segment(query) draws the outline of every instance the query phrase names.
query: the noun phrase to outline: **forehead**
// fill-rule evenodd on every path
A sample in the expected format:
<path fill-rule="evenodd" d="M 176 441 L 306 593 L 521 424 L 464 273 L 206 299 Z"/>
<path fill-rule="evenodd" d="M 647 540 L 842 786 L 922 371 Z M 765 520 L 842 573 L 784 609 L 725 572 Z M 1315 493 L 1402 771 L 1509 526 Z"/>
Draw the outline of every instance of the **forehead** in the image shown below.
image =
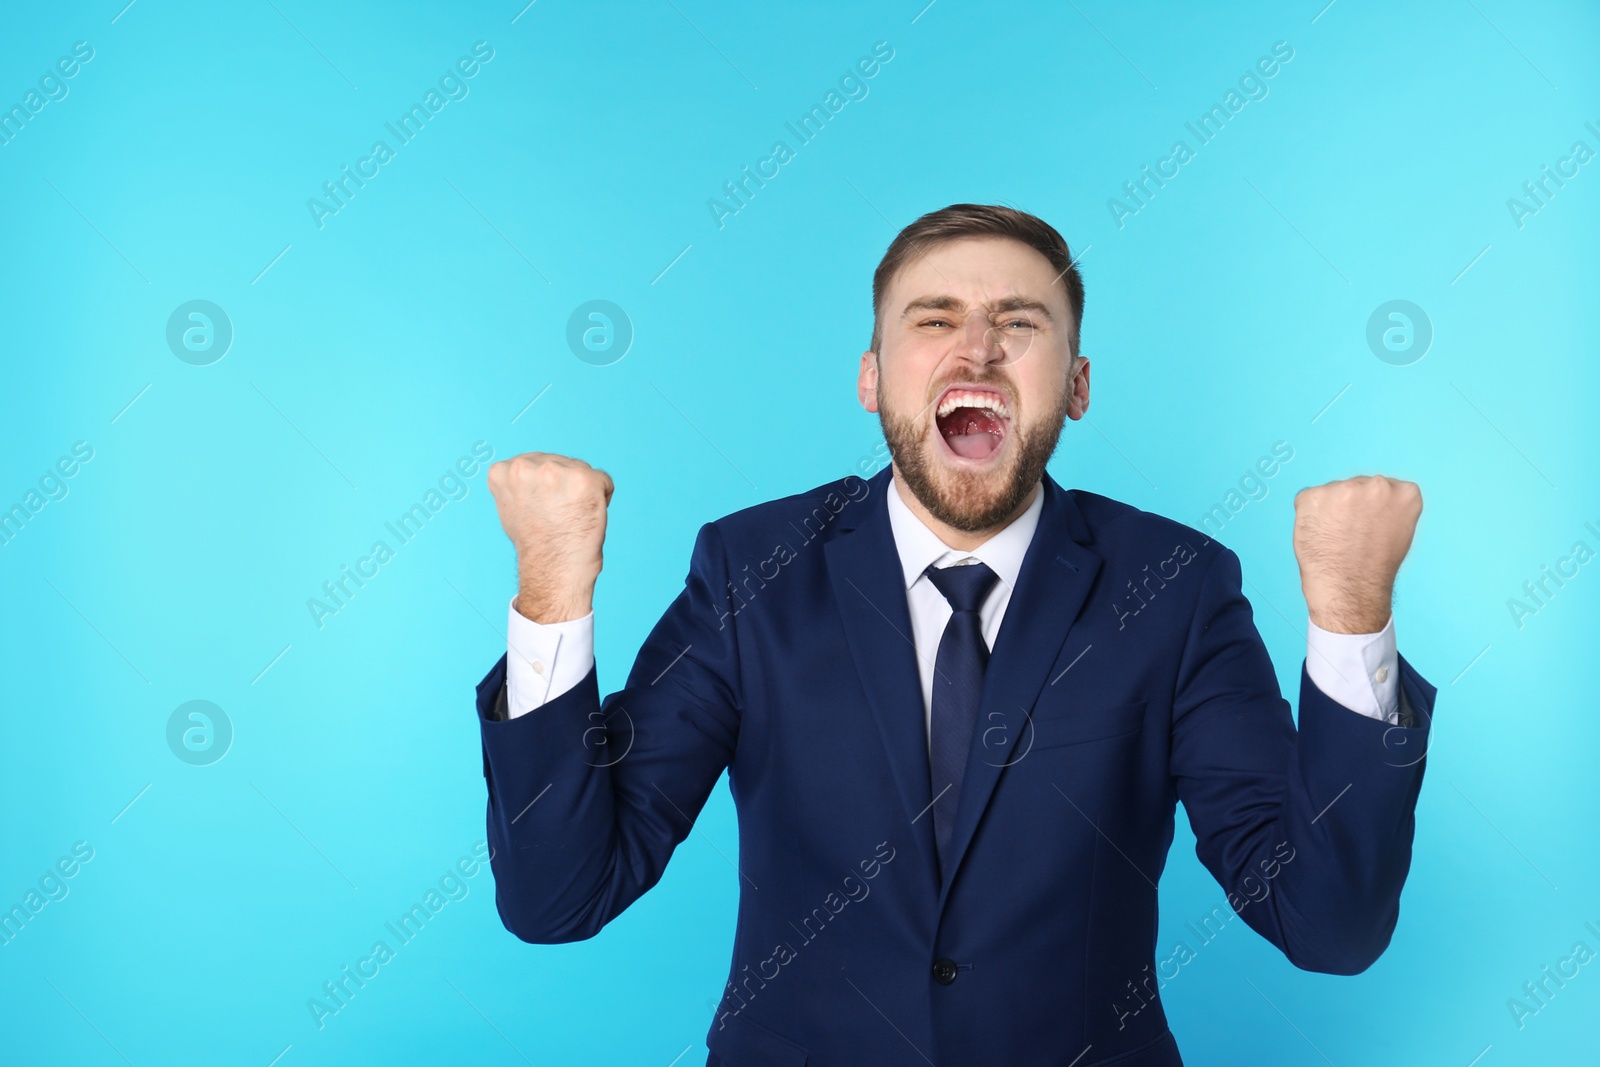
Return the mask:
<path fill-rule="evenodd" d="M 906 262 L 891 280 L 887 294 L 888 312 L 896 314 L 907 301 L 931 295 L 954 295 L 973 305 L 1011 296 L 1027 296 L 1066 308 L 1065 288 L 1056 281 L 1057 272 L 1043 254 L 1019 241 L 1003 237 L 987 236 L 958 238 L 925 248 Z"/>

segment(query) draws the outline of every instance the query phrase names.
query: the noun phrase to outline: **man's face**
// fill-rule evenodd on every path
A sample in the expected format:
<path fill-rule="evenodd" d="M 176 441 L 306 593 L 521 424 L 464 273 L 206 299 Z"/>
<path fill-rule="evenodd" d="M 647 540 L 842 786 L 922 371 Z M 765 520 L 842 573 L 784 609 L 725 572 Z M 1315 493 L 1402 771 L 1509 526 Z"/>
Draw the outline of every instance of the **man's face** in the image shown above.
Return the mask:
<path fill-rule="evenodd" d="M 1074 320 L 1065 291 L 1048 260 L 1029 246 L 1005 237 L 960 238 L 924 249 L 892 278 L 881 311 L 879 351 L 862 354 L 857 393 L 865 410 L 878 413 L 895 466 L 904 483 L 935 518 L 961 531 L 980 532 L 1005 524 L 1023 509 L 1055 449 L 1065 418 L 1080 419 L 1088 408 L 1089 361 L 1070 356 L 1069 341 Z"/>

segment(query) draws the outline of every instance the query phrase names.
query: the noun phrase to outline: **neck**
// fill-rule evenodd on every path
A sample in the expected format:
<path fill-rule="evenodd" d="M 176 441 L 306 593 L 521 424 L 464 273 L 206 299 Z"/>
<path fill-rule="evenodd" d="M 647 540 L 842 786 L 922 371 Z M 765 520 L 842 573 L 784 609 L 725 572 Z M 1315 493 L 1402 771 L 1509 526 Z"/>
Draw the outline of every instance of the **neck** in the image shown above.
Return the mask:
<path fill-rule="evenodd" d="M 895 487 L 911 512 L 937 535 L 942 542 L 957 551 L 972 551 L 1007 527 L 1025 512 L 1042 490 L 1042 482 L 1036 482 L 1029 493 L 1013 512 L 1002 521 L 990 527 L 976 531 L 963 530 L 953 527 L 934 516 L 917 496 L 907 486 L 897 465 L 891 464 Z"/>

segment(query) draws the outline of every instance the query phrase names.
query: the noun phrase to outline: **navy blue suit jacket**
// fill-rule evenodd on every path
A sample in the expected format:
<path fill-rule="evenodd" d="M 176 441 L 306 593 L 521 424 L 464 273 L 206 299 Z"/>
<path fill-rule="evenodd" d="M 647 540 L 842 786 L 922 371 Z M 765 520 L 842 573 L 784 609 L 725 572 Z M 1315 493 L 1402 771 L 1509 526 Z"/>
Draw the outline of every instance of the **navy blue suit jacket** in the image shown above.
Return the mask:
<path fill-rule="evenodd" d="M 1182 800 L 1203 862 L 1240 918 L 1303 969 L 1352 975 L 1370 966 L 1390 942 L 1409 861 L 1435 689 L 1400 658 L 1406 725 L 1396 727 L 1337 705 L 1301 673 L 1298 730 L 1252 618 L 1236 555 L 1195 529 L 1044 478 L 1042 513 L 993 648 L 953 834 L 953 864 L 942 879 L 936 874 L 925 719 L 902 572 L 885 505 L 888 468 L 868 480 L 852 477 L 735 513 L 700 528 L 685 584 L 641 648 L 623 690 L 601 699 L 593 670 L 576 688 L 515 719 L 504 718 L 504 658 L 477 687 L 497 909 L 507 929 L 529 943 L 552 944 L 590 938 L 656 883 L 725 768 L 739 820 L 740 905 L 728 981 L 707 1038 L 712 1067 L 890 1064 L 1164 1067 L 1181 1063 L 1155 989 L 1176 964 L 1157 945 L 1158 885 Z"/>

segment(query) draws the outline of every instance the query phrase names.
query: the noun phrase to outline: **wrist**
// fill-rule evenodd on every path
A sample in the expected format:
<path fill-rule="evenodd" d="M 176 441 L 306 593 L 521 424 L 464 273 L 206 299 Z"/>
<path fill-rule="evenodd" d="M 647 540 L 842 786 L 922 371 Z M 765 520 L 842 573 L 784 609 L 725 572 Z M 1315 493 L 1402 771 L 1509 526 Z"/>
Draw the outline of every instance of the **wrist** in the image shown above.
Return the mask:
<path fill-rule="evenodd" d="M 570 622 L 594 611 L 594 598 L 576 593 L 562 597 L 550 597 L 541 593 L 518 592 L 512 606 L 520 616 L 535 622 Z"/>
<path fill-rule="evenodd" d="M 1356 595 L 1332 596 L 1307 600 L 1308 612 L 1311 622 L 1322 629 L 1332 633 L 1349 634 L 1370 634 L 1383 631 L 1392 615 L 1392 589 Z"/>
<path fill-rule="evenodd" d="M 546 583 L 523 580 L 513 604 L 514 610 L 534 622 L 544 624 L 569 621 L 582 618 L 592 612 L 594 580 L 575 586 L 553 587 Z"/>
<path fill-rule="evenodd" d="M 549 624 L 581 619 L 592 612 L 592 602 L 588 598 L 553 601 L 526 597 L 520 593 L 512 605 L 520 615 L 536 623 Z"/>

